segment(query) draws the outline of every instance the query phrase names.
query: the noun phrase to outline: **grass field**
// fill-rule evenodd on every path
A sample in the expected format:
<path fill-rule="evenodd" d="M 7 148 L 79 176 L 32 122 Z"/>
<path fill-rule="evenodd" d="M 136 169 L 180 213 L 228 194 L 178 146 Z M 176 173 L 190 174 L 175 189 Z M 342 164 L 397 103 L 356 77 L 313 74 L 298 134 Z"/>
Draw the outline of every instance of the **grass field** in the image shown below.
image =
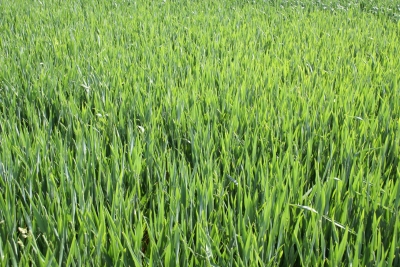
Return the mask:
<path fill-rule="evenodd" d="M 0 266 L 400 266 L 400 5 L 391 0 L 325 1 L 227 1 L 169 1 L 120 0 L 110 1 L 80 0 L 0 1 Z"/>

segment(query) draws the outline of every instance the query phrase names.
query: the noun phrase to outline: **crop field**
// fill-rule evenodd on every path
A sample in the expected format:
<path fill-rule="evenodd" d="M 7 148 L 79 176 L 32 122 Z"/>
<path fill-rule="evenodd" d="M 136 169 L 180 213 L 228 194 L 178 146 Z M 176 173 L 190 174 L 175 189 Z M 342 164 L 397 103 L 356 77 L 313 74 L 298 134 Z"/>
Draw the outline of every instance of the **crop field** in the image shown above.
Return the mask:
<path fill-rule="evenodd" d="M 171 0 L 150 1 L 138 0 L 0 1 L 0 266 L 400 266 L 400 6 L 397 1 L 383 0 L 326 1 L 322 0 L 287 1 Z"/>

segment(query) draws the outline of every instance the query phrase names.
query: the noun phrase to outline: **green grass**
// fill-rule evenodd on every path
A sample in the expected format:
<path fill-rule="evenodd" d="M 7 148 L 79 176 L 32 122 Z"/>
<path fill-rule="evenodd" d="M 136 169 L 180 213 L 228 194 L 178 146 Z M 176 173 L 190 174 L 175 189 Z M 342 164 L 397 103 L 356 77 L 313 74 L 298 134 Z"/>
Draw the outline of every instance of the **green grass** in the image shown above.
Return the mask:
<path fill-rule="evenodd" d="M 400 6 L 393 1 L 244 1 L 93 1 L 24 1 L 0 1 L 0 266 L 345 266 L 400 266 L 400 71 Z"/>

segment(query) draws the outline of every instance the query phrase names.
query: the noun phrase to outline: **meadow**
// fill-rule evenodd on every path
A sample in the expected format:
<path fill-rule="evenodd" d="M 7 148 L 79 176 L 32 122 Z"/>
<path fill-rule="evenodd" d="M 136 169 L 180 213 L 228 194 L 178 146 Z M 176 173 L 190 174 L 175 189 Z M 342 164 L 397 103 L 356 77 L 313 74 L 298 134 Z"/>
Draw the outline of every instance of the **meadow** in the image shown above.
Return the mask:
<path fill-rule="evenodd" d="M 158 1 L 131 0 L 98 1 L 92 0 L 0 1 L 0 266 L 400 266 L 400 5 L 391 0 L 317 1 L 162 0 Z"/>

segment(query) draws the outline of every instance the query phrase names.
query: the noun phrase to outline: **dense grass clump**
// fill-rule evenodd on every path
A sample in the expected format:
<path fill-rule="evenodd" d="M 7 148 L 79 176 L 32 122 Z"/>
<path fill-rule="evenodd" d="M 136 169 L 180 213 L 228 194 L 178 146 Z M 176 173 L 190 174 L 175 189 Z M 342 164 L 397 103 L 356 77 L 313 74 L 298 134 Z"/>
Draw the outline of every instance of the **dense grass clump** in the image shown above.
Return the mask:
<path fill-rule="evenodd" d="M 390 0 L 328 1 L 131 1 L 57 0 L 31 1 L 0 1 L 0 266 L 351 266 L 400 266 L 400 162 L 400 6 Z"/>

